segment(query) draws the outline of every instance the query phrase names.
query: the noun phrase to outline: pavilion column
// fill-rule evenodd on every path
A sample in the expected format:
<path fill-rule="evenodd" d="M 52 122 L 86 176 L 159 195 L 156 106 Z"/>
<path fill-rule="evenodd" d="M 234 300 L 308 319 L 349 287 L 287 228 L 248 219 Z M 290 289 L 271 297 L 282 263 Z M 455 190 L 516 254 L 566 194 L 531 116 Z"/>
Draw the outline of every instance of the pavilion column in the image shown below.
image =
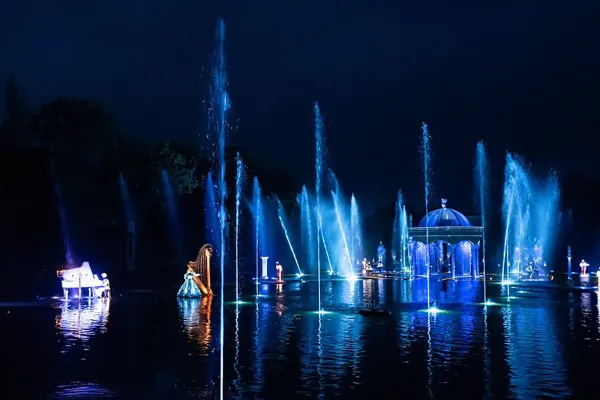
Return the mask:
<path fill-rule="evenodd" d="M 451 256 L 451 263 L 452 279 L 455 279 L 456 277 L 455 271 L 456 269 L 456 244 L 449 244 L 450 248 L 451 248 L 450 252 Z"/>
<path fill-rule="evenodd" d="M 474 278 L 478 278 L 479 276 L 479 245 L 477 244 L 472 244 L 471 247 L 471 273 Z"/>

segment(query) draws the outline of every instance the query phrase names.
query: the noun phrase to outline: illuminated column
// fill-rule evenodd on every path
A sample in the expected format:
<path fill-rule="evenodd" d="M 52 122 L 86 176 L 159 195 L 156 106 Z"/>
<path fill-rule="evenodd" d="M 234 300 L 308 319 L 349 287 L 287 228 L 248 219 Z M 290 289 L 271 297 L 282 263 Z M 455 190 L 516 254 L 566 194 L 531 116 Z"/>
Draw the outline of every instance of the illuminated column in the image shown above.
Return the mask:
<path fill-rule="evenodd" d="M 456 249 L 457 245 L 456 244 L 452 244 L 451 246 L 450 244 L 451 250 L 451 262 L 452 278 L 453 280 L 456 279 L 455 271 L 456 269 L 456 256 L 457 254 Z"/>
<path fill-rule="evenodd" d="M 266 257 L 261 257 L 262 261 L 262 278 L 268 278 L 268 274 L 267 265 L 268 267 L 267 261 L 269 257 L 268 256 Z"/>
<path fill-rule="evenodd" d="M 472 244 L 471 247 L 471 271 L 472 275 L 475 279 L 479 277 L 479 245 L 477 244 Z"/>
<path fill-rule="evenodd" d="M 568 281 L 571 282 L 572 278 L 572 266 L 571 261 L 572 259 L 571 246 L 568 246 L 567 252 L 568 252 L 567 256 L 568 262 Z"/>

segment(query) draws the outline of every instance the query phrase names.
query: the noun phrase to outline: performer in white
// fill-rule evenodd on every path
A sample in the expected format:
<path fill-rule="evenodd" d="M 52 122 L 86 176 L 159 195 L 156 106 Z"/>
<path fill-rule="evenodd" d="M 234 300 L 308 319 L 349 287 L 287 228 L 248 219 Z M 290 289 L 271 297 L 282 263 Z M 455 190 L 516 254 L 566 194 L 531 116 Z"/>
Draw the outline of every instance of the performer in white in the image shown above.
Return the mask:
<path fill-rule="evenodd" d="M 277 279 L 278 281 L 282 281 L 282 267 L 281 265 L 277 260 L 276 265 L 277 275 Z"/>
<path fill-rule="evenodd" d="M 583 258 L 579 265 L 581 269 L 581 274 L 582 276 L 586 276 L 587 274 L 586 272 L 589 265 Z"/>

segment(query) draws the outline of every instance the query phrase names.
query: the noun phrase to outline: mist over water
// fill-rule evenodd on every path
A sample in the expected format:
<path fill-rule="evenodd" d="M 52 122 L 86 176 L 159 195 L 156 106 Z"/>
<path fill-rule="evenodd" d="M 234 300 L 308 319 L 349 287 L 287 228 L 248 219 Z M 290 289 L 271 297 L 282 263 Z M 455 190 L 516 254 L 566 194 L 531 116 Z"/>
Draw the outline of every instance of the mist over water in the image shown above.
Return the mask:
<path fill-rule="evenodd" d="M 507 154 L 506 160 L 503 205 L 503 209 L 505 233 L 504 238 L 502 272 L 503 280 L 514 274 L 517 277 L 521 276 L 529 264 L 545 269 L 547 260 L 551 258 L 550 252 L 554 246 L 556 237 L 555 231 L 558 224 L 558 205 L 559 193 L 558 180 L 556 174 L 550 173 L 546 180 L 539 181 L 534 178 L 520 158 L 511 154 Z"/>

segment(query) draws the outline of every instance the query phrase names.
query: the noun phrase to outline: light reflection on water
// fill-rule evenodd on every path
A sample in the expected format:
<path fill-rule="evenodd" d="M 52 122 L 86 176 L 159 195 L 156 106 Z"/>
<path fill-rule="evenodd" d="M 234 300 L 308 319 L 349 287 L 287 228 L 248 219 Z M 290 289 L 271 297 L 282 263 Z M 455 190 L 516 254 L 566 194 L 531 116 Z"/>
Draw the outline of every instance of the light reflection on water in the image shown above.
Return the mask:
<path fill-rule="evenodd" d="M 424 312 L 423 282 L 360 280 L 356 282 L 323 282 L 323 307 L 331 313 L 316 314 L 316 284 L 263 285 L 260 298 L 252 297 L 254 286 L 248 287 L 248 304 L 227 306 L 226 313 L 225 386 L 233 395 L 243 399 L 264 398 L 397 398 L 410 394 L 411 398 L 510 398 L 514 399 L 588 397 L 596 392 L 590 383 L 596 373 L 581 368 L 597 361 L 600 351 L 600 325 L 597 293 L 529 292 L 527 296 L 504 300 L 489 287 L 489 292 L 500 305 L 485 308 L 477 304 L 478 284 L 470 282 L 439 284 L 438 307 L 446 312 L 434 315 Z M 60 376 L 43 378 L 53 383 L 44 397 L 69 398 L 117 397 L 172 398 L 197 398 L 199 393 L 211 389 L 218 376 L 218 354 L 213 333 L 218 331 L 218 303 L 208 298 L 179 300 L 172 296 L 144 294 L 144 299 L 122 296 L 118 302 L 102 301 L 58 303 L 52 328 L 59 337 L 54 360 L 38 352 L 36 360 L 42 369 L 59 363 Z M 358 315 L 357 310 L 374 302 L 392 312 L 388 318 L 368 318 Z M 22 322 L 36 314 L 37 307 L 12 309 L 11 324 L 17 324 L 14 314 L 20 312 Z M 35 334 L 46 338 L 50 321 L 42 316 L 35 320 Z M 15 334 L 13 340 L 17 349 L 22 335 Z M 21 332 L 21 326 L 11 325 L 10 331 Z"/>

